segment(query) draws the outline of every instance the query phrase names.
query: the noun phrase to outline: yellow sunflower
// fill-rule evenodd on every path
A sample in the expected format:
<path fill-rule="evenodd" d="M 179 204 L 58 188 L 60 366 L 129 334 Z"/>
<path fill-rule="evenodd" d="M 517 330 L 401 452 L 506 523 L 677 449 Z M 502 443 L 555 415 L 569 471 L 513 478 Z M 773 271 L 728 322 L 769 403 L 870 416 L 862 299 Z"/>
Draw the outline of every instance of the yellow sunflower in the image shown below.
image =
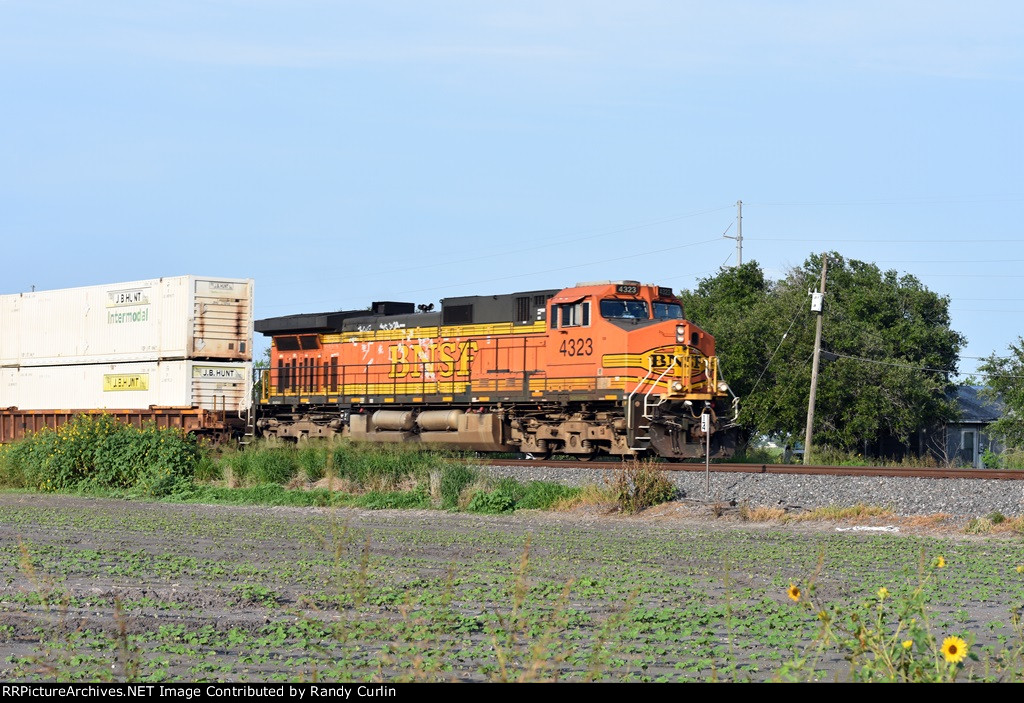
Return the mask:
<path fill-rule="evenodd" d="M 878 589 L 877 594 L 879 600 L 884 600 L 888 597 L 889 593 L 888 589 L 884 586 Z"/>
<path fill-rule="evenodd" d="M 790 599 L 794 601 L 799 601 L 801 597 L 801 591 L 798 586 L 791 583 L 787 591 L 787 594 Z"/>
<path fill-rule="evenodd" d="M 944 568 L 946 565 L 946 561 L 942 555 L 939 555 L 936 560 L 936 567 L 939 568 Z"/>
<path fill-rule="evenodd" d="M 956 663 L 963 661 L 967 654 L 968 647 L 965 641 L 958 637 L 948 637 L 943 641 L 941 649 L 943 656 L 947 662 Z"/>
<path fill-rule="evenodd" d="M 913 640 L 904 640 L 902 643 L 902 647 L 906 650 L 910 650 L 913 645 Z"/>

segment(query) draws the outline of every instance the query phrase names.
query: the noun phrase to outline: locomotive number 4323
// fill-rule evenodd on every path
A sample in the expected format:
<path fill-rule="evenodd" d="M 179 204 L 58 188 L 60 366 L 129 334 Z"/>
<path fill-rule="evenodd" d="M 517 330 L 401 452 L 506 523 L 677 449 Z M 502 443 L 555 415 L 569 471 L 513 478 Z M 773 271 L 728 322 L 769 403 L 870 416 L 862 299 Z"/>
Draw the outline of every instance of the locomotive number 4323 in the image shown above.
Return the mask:
<path fill-rule="evenodd" d="M 589 356 L 593 354 L 593 342 L 592 338 L 569 338 L 562 341 L 559 351 L 563 356 Z"/>

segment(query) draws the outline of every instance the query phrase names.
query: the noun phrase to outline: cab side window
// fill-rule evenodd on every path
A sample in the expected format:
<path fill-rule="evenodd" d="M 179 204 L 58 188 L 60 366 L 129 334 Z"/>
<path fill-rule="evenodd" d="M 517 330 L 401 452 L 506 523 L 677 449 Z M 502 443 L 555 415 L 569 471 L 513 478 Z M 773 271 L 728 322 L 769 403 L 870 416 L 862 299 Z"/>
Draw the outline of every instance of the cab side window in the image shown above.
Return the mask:
<path fill-rule="evenodd" d="M 553 306 L 552 323 L 552 328 L 563 327 L 574 327 L 583 326 L 585 327 L 590 325 L 590 301 L 580 301 L 582 302 L 559 304 Z"/>

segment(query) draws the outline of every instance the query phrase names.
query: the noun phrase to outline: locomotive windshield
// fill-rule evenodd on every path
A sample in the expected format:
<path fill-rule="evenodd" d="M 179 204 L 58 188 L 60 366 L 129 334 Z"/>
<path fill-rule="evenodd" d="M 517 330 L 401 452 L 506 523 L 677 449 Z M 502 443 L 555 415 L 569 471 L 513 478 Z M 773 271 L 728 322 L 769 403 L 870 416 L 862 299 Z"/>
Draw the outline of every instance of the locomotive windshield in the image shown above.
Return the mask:
<path fill-rule="evenodd" d="M 626 299 L 605 299 L 600 302 L 600 311 L 603 318 L 608 319 L 649 319 L 648 307 L 645 301 Z"/>
<path fill-rule="evenodd" d="M 653 308 L 654 318 L 658 320 L 675 319 L 683 319 L 682 305 L 675 303 L 653 302 Z"/>

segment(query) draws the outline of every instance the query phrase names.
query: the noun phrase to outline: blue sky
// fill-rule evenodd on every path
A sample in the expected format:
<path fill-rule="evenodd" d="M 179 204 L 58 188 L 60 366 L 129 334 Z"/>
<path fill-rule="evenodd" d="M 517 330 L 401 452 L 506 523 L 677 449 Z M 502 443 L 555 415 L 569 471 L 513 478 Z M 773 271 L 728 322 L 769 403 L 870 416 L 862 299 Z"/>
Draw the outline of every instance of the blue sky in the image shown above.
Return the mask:
<path fill-rule="evenodd" d="M 912 274 L 952 301 L 954 327 L 968 336 L 962 370 L 1024 334 L 1022 79 L 1024 75 L 1024 4 L 1011 2 L 555 2 L 105 1 L 0 0 L 0 222 L 6 263 L 0 293 L 192 273 L 256 278 L 258 316 L 366 306 L 372 299 L 435 302 L 442 297 L 558 287 L 588 280 L 627 278 L 685 289 L 734 259 L 735 242 L 720 236 L 734 219 L 736 199 L 744 200 L 744 260 L 756 259 L 775 277 L 816 251 L 832 250 Z"/>

